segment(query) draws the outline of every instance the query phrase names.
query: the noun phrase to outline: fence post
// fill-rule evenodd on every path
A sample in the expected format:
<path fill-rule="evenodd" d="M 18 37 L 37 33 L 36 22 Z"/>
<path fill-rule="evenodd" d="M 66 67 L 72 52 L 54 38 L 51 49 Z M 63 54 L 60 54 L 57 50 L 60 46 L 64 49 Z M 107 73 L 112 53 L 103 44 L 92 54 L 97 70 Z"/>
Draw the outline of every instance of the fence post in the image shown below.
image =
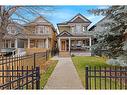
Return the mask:
<path fill-rule="evenodd" d="M 40 68 L 38 67 L 36 67 L 36 89 L 40 89 Z"/>
<path fill-rule="evenodd" d="M 89 85 L 88 80 L 88 66 L 86 66 L 86 77 L 85 75 L 86 79 L 86 89 L 88 89 L 88 83 Z"/>
<path fill-rule="evenodd" d="M 36 66 L 36 53 L 34 53 L 34 69 Z"/>

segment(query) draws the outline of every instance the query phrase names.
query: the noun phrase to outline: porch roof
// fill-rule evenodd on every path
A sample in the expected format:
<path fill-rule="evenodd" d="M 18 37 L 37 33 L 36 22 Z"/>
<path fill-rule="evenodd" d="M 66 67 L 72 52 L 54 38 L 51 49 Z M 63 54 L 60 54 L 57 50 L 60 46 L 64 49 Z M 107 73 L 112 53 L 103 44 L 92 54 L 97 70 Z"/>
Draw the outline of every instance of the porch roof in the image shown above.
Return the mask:
<path fill-rule="evenodd" d="M 61 32 L 58 36 L 57 34 L 57 37 L 91 37 L 93 35 L 89 35 L 91 34 L 86 32 L 87 33 L 70 33 L 66 31 Z"/>
<path fill-rule="evenodd" d="M 49 35 L 45 35 L 33 34 L 35 35 L 29 34 L 20 33 L 13 35 L 15 34 L 10 34 L 8 33 L 4 35 L 3 39 L 16 39 L 14 38 L 23 39 L 29 39 L 27 38 L 36 39 L 43 39 L 50 38 L 53 37 Z"/>

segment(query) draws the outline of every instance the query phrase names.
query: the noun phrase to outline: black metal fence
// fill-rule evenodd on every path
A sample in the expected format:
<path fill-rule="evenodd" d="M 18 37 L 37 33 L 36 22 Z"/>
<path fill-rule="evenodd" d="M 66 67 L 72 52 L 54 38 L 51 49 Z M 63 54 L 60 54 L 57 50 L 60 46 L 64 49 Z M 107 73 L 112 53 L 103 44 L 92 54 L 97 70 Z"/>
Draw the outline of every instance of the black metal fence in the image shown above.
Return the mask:
<path fill-rule="evenodd" d="M 45 61 L 47 61 L 50 56 L 52 57 L 53 56 L 58 52 L 55 50 L 50 50 L 52 51 L 49 50 L 45 52 L 40 52 L 28 55 L 22 56 L 1 56 L 0 59 L 0 68 L 1 70 L 2 66 L 14 66 L 15 69 L 18 65 L 20 67 L 23 66 L 32 66 L 36 67 L 36 65 L 38 62 L 38 60 Z"/>
<path fill-rule="evenodd" d="M 127 89 L 127 67 L 114 67 L 116 66 L 112 67 L 98 67 L 94 66 L 96 67 L 86 67 L 86 73 L 85 71 L 86 75 L 85 77 L 86 79 L 86 84 L 85 82 L 86 88 L 87 89 Z"/>
<path fill-rule="evenodd" d="M 12 65 L 12 69 L 4 69 L 4 65 L 1 71 L 0 69 L 0 73 L 2 73 L 1 77 L 0 75 L 1 80 L 0 89 L 40 89 L 40 71 L 39 67 L 33 68 L 33 65 L 30 70 L 29 68 L 28 70 L 28 65 L 27 68 L 24 68 L 22 65 L 22 69 L 19 69 L 17 65 L 17 69 L 13 69 L 13 67 Z"/>
<path fill-rule="evenodd" d="M 39 73 L 37 73 L 37 68 L 34 67 L 40 67 L 40 63 L 41 64 L 48 60 L 48 58 L 52 57 L 53 56 L 57 53 L 56 50 L 49 50 L 45 52 L 40 52 L 29 55 L 21 56 L 1 56 L 0 59 L 0 89 L 19 89 L 22 88 L 23 90 L 25 86 L 27 90 L 28 88 L 28 84 L 31 84 L 32 86 L 32 90 L 35 86 L 33 84 L 35 79 L 37 82 L 38 78 L 36 77 L 34 78 L 35 75 Z M 29 80 L 31 76 L 31 81 L 28 81 L 28 78 Z M 24 85 L 21 85 L 21 80 L 23 82 L 22 84 Z M 26 80 L 24 84 L 24 82 L 25 78 Z M 36 86 L 38 87 L 37 84 Z"/>

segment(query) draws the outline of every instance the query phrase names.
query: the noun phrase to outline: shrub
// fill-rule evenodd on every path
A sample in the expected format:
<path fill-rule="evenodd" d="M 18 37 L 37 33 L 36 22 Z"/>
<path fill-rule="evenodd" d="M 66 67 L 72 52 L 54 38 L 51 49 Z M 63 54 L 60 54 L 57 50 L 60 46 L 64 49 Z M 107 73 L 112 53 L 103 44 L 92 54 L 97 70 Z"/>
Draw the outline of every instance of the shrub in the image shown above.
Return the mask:
<path fill-rule="evenodd" d="M 72 53 L 71 57 L 75 57 L 74 53 L 73 55 Z"/>
<path fill-rule="evenodd" d="M 127 66 L 127 64 L 125 60 L 117 58 L 118 59 L 111 59 L 107 60 L 107 62 L 106 63 L 111 65 L 115 65 L 114 66 L 116 65 L 117 66 Z"/>

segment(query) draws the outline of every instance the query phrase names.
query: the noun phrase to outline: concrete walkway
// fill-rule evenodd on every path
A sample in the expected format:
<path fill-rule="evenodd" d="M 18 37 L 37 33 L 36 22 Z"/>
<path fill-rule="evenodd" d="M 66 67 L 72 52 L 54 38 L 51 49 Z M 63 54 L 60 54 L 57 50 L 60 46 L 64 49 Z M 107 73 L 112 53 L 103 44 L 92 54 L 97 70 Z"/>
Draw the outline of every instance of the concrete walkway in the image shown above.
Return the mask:
<path fill-rule="evenodd" d="M 73 64 L 72 59 L 71 61 L 71 57 L 63 58 L 55 57 L 53 58 L 59 60 L 58 63 L 49 79 L 45 87 L 43 88 L 46 89 L 83 89 L 83 87 L 80 79 L 74 65 Z"/>

